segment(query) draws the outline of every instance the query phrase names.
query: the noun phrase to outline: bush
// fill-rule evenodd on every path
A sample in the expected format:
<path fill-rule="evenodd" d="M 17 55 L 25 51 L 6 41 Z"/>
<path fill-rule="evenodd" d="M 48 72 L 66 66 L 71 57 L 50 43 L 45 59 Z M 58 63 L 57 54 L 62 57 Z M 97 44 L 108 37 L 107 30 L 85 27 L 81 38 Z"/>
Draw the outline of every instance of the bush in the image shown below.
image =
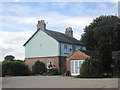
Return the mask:
<path fill-rule="evenodd" d="M 12 67 L 13 69 L 12 61 L 6 60 L 7 61 L 3 61 L 2 64 L 2 76 L 8 75 L 12 75 L 13 74 Z"/>
<path fill-rule="evenodd" d="M 28 71 L 28 67 L 23 63 L 25 62 L 20 62 L 18 61 L 13 63 L 13 67 L 12 71 L 14 72 L 13 75 L 16 76 L 29 75 L 31 73 Z"/>
<path fill-rule="evenodd" d="M 112 77 L 112 74 L 111 73 L 103 73 L 99 76 L 103 78 L 107 78 L 110 77 L 108 78 Z"/>
<path fill-rule="evenodd" d="M 32 67 L 32 74 L 37 75 L 38 74 L 43 75 L 41 74 L 45 73 L 46 70 L 45 65 L 43 62 L 37 61 Z"/>
<path fill-rule="evenodd" d="M 86 77 L 84 78 L 95 77 L 99 77 L 102 71 L 102 67 L 100 61 L 96 59 L 88 58 L 83 62 L 83 63 L 80 69 L 80 77 Z"/>
<path fill-rule="evenodd" d="M 24 62 L 16 61 L 12 61 L 6 60 L 2 62 L 2 76 L 8 75 L 12 76 L 16 76 L 29 75 L 30 73 L 27 66 L 26 66 Z"/>
<path fill-rule="evenodd" d="M 47 70 L 47 72 L 43 73 L 44 76 L 49 75 L 47 76 L 59 75 L 58 69 L 54 68 L 52 69 Z"/>

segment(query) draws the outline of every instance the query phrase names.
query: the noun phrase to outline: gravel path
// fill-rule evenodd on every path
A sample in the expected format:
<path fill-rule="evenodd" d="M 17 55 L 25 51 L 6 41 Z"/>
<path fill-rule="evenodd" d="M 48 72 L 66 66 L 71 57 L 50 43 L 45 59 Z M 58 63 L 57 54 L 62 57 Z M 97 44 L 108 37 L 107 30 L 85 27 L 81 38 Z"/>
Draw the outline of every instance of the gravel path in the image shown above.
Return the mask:
<path fill-rule="evenodd" d="M 82 79 L 71 77 L 55 76 L 23 76 L 21 77 L 3 77 L 2 80 L 2 88 L 117 88 L 118 86 L 118 79 L 113 79 L 115 78 L 109 79 L 111 78 L 103 79 Z"/>

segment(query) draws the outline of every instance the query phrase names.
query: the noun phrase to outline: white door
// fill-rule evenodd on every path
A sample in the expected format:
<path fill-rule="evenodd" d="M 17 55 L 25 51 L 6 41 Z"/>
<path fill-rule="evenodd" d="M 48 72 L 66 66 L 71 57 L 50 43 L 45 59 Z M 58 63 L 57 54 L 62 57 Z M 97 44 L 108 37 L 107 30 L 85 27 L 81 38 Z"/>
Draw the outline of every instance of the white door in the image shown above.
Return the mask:
<path fill-rule="evenodd" d="M 84 60 L 71 60 L 71 66 L 70 64 L 71 68 L 71 75 L 74 76 L 80 75 L 80 68 Z"/>

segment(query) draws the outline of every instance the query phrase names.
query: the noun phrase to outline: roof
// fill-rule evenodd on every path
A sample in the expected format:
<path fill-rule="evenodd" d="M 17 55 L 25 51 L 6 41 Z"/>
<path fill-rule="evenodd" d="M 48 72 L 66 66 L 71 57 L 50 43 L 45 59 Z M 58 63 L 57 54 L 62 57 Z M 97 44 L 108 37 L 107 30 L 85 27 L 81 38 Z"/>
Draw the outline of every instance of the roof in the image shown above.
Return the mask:
<path fill-rule="evenodd" d="M 49 30 L 45 29 L 47 30 L 43 30 L 43 31 L 53 38 L 59 42 L 68 43 L 72 44 L 86 46 L 84 44 L 73 37 L 70 36 L 56 31 Z M 30 38 L 23 46 L 25 46 L 32 38 L 39 30 L 39 28 Z"/>
<path fill-rule="evenodd" d="M 99 52 L 97 51 L 84 50 L 79 50 L 86 54 L 92 57 L 96 57 L 97 58 L 99 54 Z M 113 59 L 118 60 L 120 60 L 120 51 L 112 51 L 112 55 Z"/>
<path fill-rule="evenodd" d="M 23 46 L 24 46 L 33 38 L 31 37 L 35 37 L 33 36 L 40 30 L 37 30 L 28 40 Z"/>
<path fill-rule="evenodd" d="M 98 52 L 96 51 L 84 50 L 79 50 L 82 52 L 91 57 L 96 58 L 98 57 Z"/>
<path fill-rule="evenodd" d="M 88 57 L 97 58 L 98 56 L 98 52 L 96 51 L 82 50 L 78 49 L 80 50 L 76 50 L 74 53 L 67 57 L 67 59 L 72 59 L 70 60 L 74 59 L 79 60 L 80 59 L 84 59 Z M 81 54 L 82 51 L 83 54 Z M 86 57 L 86 55 L 87 55 L 87 56 Z"/>

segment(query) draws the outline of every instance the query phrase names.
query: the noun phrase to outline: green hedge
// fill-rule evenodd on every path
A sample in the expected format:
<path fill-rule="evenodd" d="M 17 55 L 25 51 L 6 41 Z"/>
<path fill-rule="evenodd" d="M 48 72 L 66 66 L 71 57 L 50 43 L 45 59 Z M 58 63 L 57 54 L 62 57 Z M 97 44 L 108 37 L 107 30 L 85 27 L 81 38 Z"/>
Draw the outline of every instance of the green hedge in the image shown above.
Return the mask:
<path fill-rule="evenodd" d="M 13 76 L 18 76 L 29 75 L 30 73 L 27 66 L 26 66 L 24 62 L 20 61 L 12 61 L 6 60 L 2 62 L 2 76 L 8 75 Z"/>

